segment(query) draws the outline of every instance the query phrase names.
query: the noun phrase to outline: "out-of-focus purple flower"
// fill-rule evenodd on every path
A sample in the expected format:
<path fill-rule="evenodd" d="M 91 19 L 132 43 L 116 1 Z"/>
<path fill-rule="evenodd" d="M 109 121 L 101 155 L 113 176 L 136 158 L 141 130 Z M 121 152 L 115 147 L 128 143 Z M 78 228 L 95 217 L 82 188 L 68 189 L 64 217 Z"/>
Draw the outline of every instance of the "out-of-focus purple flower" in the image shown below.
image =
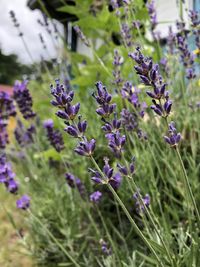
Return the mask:
<path fill-rule="evenodd" d="M 173 122 L 169 123 L 168 134 L 168 136 L 164 136 L 164 140 L 172 147 L 176 148 L 176 147 L 179 143 L 181 139 L 181 134 L 179 133 L 177 133 L 177 128 L 176 130 L 175 124 L 176 123 Z"/>
<path fill-rule="evenodd" d="M 93 192 L 90 196 L 90 201 L 94 203 L 99 203 L 99 201 L 100 201 L 102 197 L 102 193 L 100 191 L 97 191 Z"/>
<path fill-rule="evenodd" d="M 32 103 L 32 98 L 29 91 L 27 87 L 28 82 L 26 81 L 21 82 L 21 83 L 18 81 L 16 81 L 14 87 L 14 98 L 18 105 L 20 111 L 25 119 L 31 119 L 36 116 L 36 114 L 32 109 L 33 101 Z"/>
<path fill-rule="evenodd" d="M 193 10 L 189 10 L 189 15 L 191 22 L 192 27 L 198 27 L 196 26 L 200 25 L 200 21 L 199 14 L 197 11 Z"/>
<path fill-rule="evenodd" d="M 15 194 L 17 193 L 18 189 L 19 185 L 18 187 L 18 182 L 17 182 L 13 179 L 9 179 L 9 180 L 5 182 L 5 185 L 7 189 L 10 193 Z"/>
<path fill-rule="evenodd" d="M 120 86 L 123 81 L 122 77 L 121 76 L 121 72 L 120 70 L 121 66 L 123 63 L 124 62 L 123 57 L 120 56 L 118 51 L 116 48 L 114 51 L 114 59 L 113 63 L 114 69 L 113 71 L 114 83 L 116 86 Z"/>
<path fill-rule="evenodd" d="M 77 188 L 81 196 L 84 197 L 85 195 L 85 187 L 81 180 L 73 175 L 74 174 L 68 173 L 66 173 L 65 176 L 67 184 L 72 188 Z"/>
<path fill-rule="evenodd" d="M 0 119 L 0 149 L 5 149 L 6 145 L 9 143 L 7 130 L 6 128 L 7 124 L 6 126 L 4 121 Z"/>
<path fill-rule="evenodd" d="M 30 206 L 30 197 L 27 195 L 23 195 L 21 198 L 16 201 L 16 204 L 17 208 L 24 210 L 27 210 Z"/>
<path fill-rule="evenodd" d="M 176 35 L 177 34 L 173 33 L 172 28 L 170 25 L 169 27 L 167 39 L 167 49 L 170 55 L 171 54 L 173 55 L 175 51 L 173 50 L 175 50 L 176 40 Z"/>
<path fill-rule="evenodd" d="M 147 9 L 149 14 L 151 25 L 151 30 L 154 31 L 154 30 L 157 25 L 157 15 L 155 6 L 155 2 L 156 1 L 152 0 L 146 4 Z"/>
<path fill-rule="evenodd" d="M 130 29 L 128 25 L 129 24 L 123 23 L 121 27 L 121 33 L 123 40 L 125 44 L 125 46 L 129 47 L 132 46 L 132 37 Z"/>
<path fill-rule="evenodd" d="M 20 30 L 20 25 L 13 10 L 9 11 L 11 19 L 12 19 L 14 26 L 15 27 L 18 29 L 19 36 L 22 37 L 23 35 L 23 34 Z"/>
<path fill-rule="evenodd" d="M 11 116 L 15 116 L 16 114 L 16 110 L 13 100 L 9 95 L 8 93 L 1 91 L 0 92 L 0 119 L 2 120 L 6 120 Z"/>
<path fill-rule="evenodd" d="M 25 127 L 20 120 L 17 120 L 17 125 L 14 131 L 15 138 L 20 147 L 23 147 L 30 144 L 34 142 L 33 136 L 36 132 L 35 126 L 33 125 L 30 126 L 26 129 Z"/>
<path fill-rule="evenodd" d="M 62 135 L 59 131 L 60 130 L 55 130 L 54 127 L 53 120 L 49 119 L 45 121 L 44 122 L 44 128 L 46 128 L 47 134 L 48 139 L 51 144 L 55 149 L 57 152 L 61 152 L 64 148 L 64 143 Z"/>
<path fill-rule="evenodd" d="M 121 118 L 122 124 L 126 129 L 128 131 L 132 131 L 136 129 L 137 129 L 138 125 L 138 121 L 137 117 L 135 113 L 131 112 L 127 109 L 122 109 L 121 113 L 119 114 L 121 114 Z"/>
<path fill-rule="evenodd" d="M 12 170 L 11 165 L 9 162 L 7 162 L 5 154 L 1 154 L 3 155 L 0 155 L 0 183 L 5 183 L 12 179 L 14 179 L 15 175 Z"/>
<path fill-rule="evenodd" d="M 112 249 L 108 247 L 108 244 L 102 239 L 101 238 L 99 242 L 101 246 L 101 249 L 104 255 L 105 254 L 107 256 L 111 255 L 112 253 Z"/>
<path fill-rule="evenodd" d="M 88 141 L 85 136 L 82 141 L 78 144 L 74 151 L 78 154 L 82 156 L 85 156 L 90 157 L 93 153 L 95 149 L 96 140 L 94 139 L 90 139 L 92 140 Z"/>
<path fill-rule="evenodd" d="M 73 28 L 78 36 L 81 40 L 86 46 L 90 47 L 90 44 L 88 40 L 84 34 L 83 33 L 78 25 L 75 25 Z"/>
<path fill-rule="evenodd" d="M 140 200 L 139 193 L 141 196 L 139 188 L 138 191 L 135 193 L 134 193 L 133 197 L 135 201 L 135 207 L 138 214 L 140 214 L 144 212 L 145 212 L 144 204 L 147 208 L 148 208 L 150 204 L 150 198 L 149 194 L 146 194 L 143 198 L 141 195 L 142 201 Z"/>

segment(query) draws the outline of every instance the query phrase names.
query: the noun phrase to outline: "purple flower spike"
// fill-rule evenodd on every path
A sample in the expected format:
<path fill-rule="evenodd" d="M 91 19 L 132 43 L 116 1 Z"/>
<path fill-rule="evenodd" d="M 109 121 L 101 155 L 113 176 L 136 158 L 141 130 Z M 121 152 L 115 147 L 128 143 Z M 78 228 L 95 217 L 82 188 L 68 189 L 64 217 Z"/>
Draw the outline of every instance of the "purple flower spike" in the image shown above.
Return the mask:
<path fill-rule="evenodd" d="M 77 188 L 82 198 L 83 197 L 85 196 L 85 187 L 81 180 L 73 175 L 74 174 L 68 173 L 66 173 L 65 176 L 67 184 L 72 188 Z"/>
<path fill-rule="evenodd" d="M 45 121 L 44 122 L 44 128 L 46 128 L 47 136 L 48 139 L 51 144 L 55 149 L 57 152 L 61 152 L 64 148 L 64 143 L 62 135 L 59 130 L 54 129 L 54 127 L 53 120 L 49 119 Z"/>
<path fill-rule="evenodd" d="M 179 133 L 177 133 L 177 131 L 175 127 L 175 123 L 173 122 L 172 121 L 169 125 L 168 131 L 169 135 L 168 136 L 164 136 L 164 140 L 172 147 L 176 148 L 176 147 L 179 143 L 181 139 L 181 134 Z"/>
<path fill-rule="evenodd" d="M 32 109 L 33 101 L 32 103 L 32 98 L 29 91 L 27 87 L 28 82 L 27 81 L 23 81 L 21 84 L 19 81 L 16 81 L 14 87 L 14 98 L 16 101 L 18 105 L 20 111 L 25 119 L 31 119 L 36 116 L 36 114 Z"/>
<path fill-rule="evenodd" d="M 76 147 L 74 151 L 78 154 L 82 156 L 86 156 L 90 157 L 93 153 L 95 148 L 96 140 L 94 139 L 89 140 L 91 141 L 87 141 L 87 140 L 85 137 L 84 140 L 79 143 L 77 147 Z"/>
<path fill-rule="evenodd" d="M 27 195 L 23 195 L 20 199 L 16 201 L 16 204 L 17 208 L 21 209 L 26 210 L 30 207 L 30 197 Z"/>
<path fill-rule="evenodd" d="M 18 182 L 17 182 L 13 179 L 11 179 L 6 182 L 5 183 L 6 187 L 8 191 L 9 192 L 13 194 L 16 194 L 18 190 L 19 186 L 18 187 Z"/>
<path fill-rule="evenodd" d="M 90 196 L 90 201 L 94 203 L 99 203 L 100 199 L 101 201 L 102 193 L 100 191 L 97 191 L 93 192 Z"/>
<path fill-rule="evenodd" d="M 142 200 L 143 202 L 142 204 L 139 197 L 139 193 L 141 195 L 140 192 L 140 189 L 137 189 L 139 190 L 135 193 L 134 193 L 133 197 L 135 201 L 135 207 L 138 214 L 141 214 L 145 212 L 144 204 L 147 208 L 148 208 L 150 204 L 150 198 L 149 194 L 147 194 L 143 197 L 141 196 Z"/>
<path fill-rule="evenodd" d="M 105 136 L 108 138 L 109 142 L 109 144 L 108 144 L 111 149 L 115 155 L 116 157 L 120 158 L 121 156 L 121 154 L 123 150 L 123 148 L 126 142 L 126 137 L 125 135 L 121 136 L 119 132 L 109 135 Z"/>

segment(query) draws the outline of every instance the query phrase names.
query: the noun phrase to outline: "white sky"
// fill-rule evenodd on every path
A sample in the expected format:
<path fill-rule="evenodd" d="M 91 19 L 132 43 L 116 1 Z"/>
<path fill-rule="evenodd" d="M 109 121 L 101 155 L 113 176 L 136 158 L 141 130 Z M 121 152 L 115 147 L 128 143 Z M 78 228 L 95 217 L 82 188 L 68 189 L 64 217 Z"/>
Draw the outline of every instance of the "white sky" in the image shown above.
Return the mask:
<path fill-rule="evenodd" d="M 24 34 L 24 38 L 35 61 L 40 60 L 41 55 L 46 59 L 48 59 L 48 56 L 43 49 L 37 33 L 42 33 L 43 36 L 48 48 L 49 53 L 52 57 L 56 57 L 57 53 L 54 47 L 51 39 L 48 33 L 38 24 L 37 20 L 38 18 L 42 19 L 42 16 L 39 10 L 32 11 L 26 6 L 27 0 L 0 0 L 0 46 L 4 53 L 7 54 L 14 53 L 18 55 L 20 61 L 24 63 L 30 63 L 31 61 L 29 57 L 24 48 L 22 41 L 18 35 L 17 30 L 13 25 L 13 23 L 10 17 L 9 11 L 12 10 L 15 12 L 17 18 L 20 25 L 21 30 Z M 61 32 L 64 29 L 60 23 L 58 27 Z"/>

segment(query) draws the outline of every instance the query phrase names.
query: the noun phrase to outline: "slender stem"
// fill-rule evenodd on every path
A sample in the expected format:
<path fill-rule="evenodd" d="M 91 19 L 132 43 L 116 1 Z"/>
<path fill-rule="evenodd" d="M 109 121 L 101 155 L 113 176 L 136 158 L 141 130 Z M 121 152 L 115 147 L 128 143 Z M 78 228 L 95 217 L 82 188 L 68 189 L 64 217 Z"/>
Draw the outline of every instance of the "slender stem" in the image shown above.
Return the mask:
<path fill-rule="evenodd" d="M 199 227 L 200 229 L 200 216 L 197 206 L 192 190 L 190 185 L 189 181 L 184 164 L 183 162 L 178 148 L 175 149 L 181 166 L 183 173 L 183 175 L 187 188 L 186 188 L 191 199 L 192 203 L 194 207 L 195 212 L 197 217 Z"/>
<path fill-rule="evenodd" d="M 167 254 L 169 260 L 172 266 L 174 266 L 173 259 L 163 239 L 157 228 L 158 228 L 154 221 L 154 220 L 151 214 L 145 204 L 140 193 L 136 184 L 133 178 L 132 177 L 129 176 L 129 178 L 131 178 L 133 179 L 131 179 L 134 186 L 138 193 L 140 202 L 141 202 L 143 207 L 144 207 L 145 212 L 150 220 L 155 230 L 155 231 L 160 239 L 161 242 L 163 246 L 164 247 Z"/>
<path fill-rule="evenodd" d="M 158 256 L 156 252 L 149 242 L 143 234 L 131 216 L 129 212 L 126 208 L 124 204 L 121 200 L 116 192 L 110 184 L 107 184 L 107 185 L 109 189 L 112 193 L 115 198 L 118 202 L 121 207 L 129 220 L 136 232 L 140 237 L 146 245 L 151 251 L 153 253 L 159 264 L 159 265 L 164 267 L 164 265 Z"/>
<path fill-rule="evenodd" d="M 80 266 L 73 258 L 63 246 L 54 236 L 48 229 L 40 220 L 40 219 L 35 216 L 30 210 L 30 209 L 28 210 L 32 217 L 44 228 L 45 228 L 46 231 L 51 238 L 63 252 L 71 261 L 71 262 L 75 265 L 73 266 L 80 267 Z"/>
<path fill-rule="evenodd" d="M 155 257 L 160 266 L 164 267 L 164 265 L 160 259 L 156 252 L 152 246 L 149 242 L 148 240 L 143 234 L 131 216 L 129 212 L 120 198 L 116 192 L 113 188 L 108 182 L 107 185 L 107 186 L 112 193 L 115 198 L 119 204 L 126 215 L 131 224 L 135 230 L 135 231 L 140 237 L 153 254 Z M 94 165 L 97 169 L 104 179 L 105 181 L 106 179 L 103 173 L 96 162 L 94 158 L 91 155 L 91 159 Z"/>

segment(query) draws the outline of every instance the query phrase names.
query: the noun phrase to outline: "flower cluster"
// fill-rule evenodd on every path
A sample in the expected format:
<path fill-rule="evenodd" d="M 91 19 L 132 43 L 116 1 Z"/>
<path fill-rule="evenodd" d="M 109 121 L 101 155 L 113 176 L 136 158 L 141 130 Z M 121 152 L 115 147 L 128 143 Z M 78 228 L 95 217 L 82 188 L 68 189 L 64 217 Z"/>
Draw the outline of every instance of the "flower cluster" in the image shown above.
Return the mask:
<path fill-rule="evenodd" d="M 150 198 L 149 194 L 147 194 L 143 197 L 141 196 L 139 188 L 138 191 L 135 193 L 134 193 L 133 197 L 135 201 L 135 205 L 136 211 L 138 214 L 142 214 L 143 213 L 145 208 L 144 205 L 148 208 L 150 204 Z M 139 196 L 139 193 L 142 199 L 142 202 Z"/>
<path fill-rule="evenodd" d="M 122 64 L 123 64 L 123 57 L 120 56 L 118 50 L 115 49 L 114 52 L 114 59 L 113 63 L 114 69 L 113 71 L 114 83 L 117 87 L 119 87 L 123 81 L 122 76 L 121 78 L 121 73 L 120 69 Z"/>
<path fill-rule="evenodd" d="M 155 2 L 156 1 L 152 0 L 146 4 L 147 9 L 149 14 L 151 24 L 151 28 L 152 32 L 153 32 L 157 25 L 157 15 L 155 6 Z"/>
<path fill-rule="evenodd" d="M 10 16 L 13 22 L 14 26 L 18 29 L 19 35 L 20 37 L 24 35 L 23 34 L 20 30 L 19 28 L 20 26 L 19 22 L 18 22 L 15 14 L 14 11 L 11 10 L 9 13 L 10 13 Z"/>
<path fill-rule="evenodd" d="M 24 118 L 28 120 L 33 118 L 37 115 L 36 114 L 32 109 L 33 101 L 32 103 L 32 98 L 29 91 L 27 87 L 28 82 L 26 81 L 21 82 L 21 83 L 18 81 L 17 80 L 14 86 L 14 98 L 18 105 L 19 109 L 22 114 Z"/>
<path fill-rule="evenodd" d="M 61 84 L 60 84 L 59 80 L 56 80 L 56 85 L 54 89 L 53 85 L 50 86 L 51 90 L 51 94 L 53 95 L 55 99 L 51 101 L 52 105 L 53 105 L 59 108 L 59 109 L 56 113 L 56 114 L 59 118 L 64 119 L 64 121 L 67 126 L 64 130 L 70 135 L 75 138 L 77 138 L 81 139 L 74 151 L 78 154 L 82 156 L 91 156 L 93 153 L 95 148 L 96 140 L 92 139 L 88 141 L 84 134 L 86 130 L 87 126 L 87 121 L 81 121 L 81 117 L 82 116 L 78 115 L 78 122 L 76 125 L 75 120 L 76 118 L 80 108 L 80 103 L 78 103 L 74 105 L 71 104 L 72 101 L 74 96 L 74 92 L 64 88 L 65 87 Z"/>
<path fill-rule="evenodd" d="M 84 185 L 79 178 L 75 177 L 74 175 L 70 173 L 66 173 L 65 176 L 67 184 L 72 188 L 77 188 L 81 196 L 84 197 L 85 195 L 85 187 Z"/>
<path fill-rule="evenodd" d="M 123 40 L 125 44 L 125 46 L 130 47 L 132 46 L 132 37 L 129 26 L 127 25 L 129 24 L 123 23 L 121 27 L 121 33 Z"/>
<path fill-rule="evenodd" d="M 164 140 L 172 147 L 176 148 L 176 147 L 180 141 L 181 139 L 181 134 L 179 133 L 177 133 L 177 128 L 176 130 L 175 124 L 176 123 L 173 122 L 169 123 L 168 132 L 168 136 L 164 136 Z"/>
<path fill-rule="evenodd" d="M 200 51 L 200 28 L 199 30 L 200 22 L 199 13 L 197 11 L 191 10 L 189 11 L 189 15 L 191 22 L 192 31 L 195 37 L 195 41 L 197 49 L 199 49 Z"/>
<path fill-rule="evenodd" d="M 188 47 L 187 41 L 185 36 L 178 36 L 177 39 L 178 48 L 180 52 L 180 57 L 183 64 L 186 68 L 186 76 L 188 79 L 192 79 L 196 77 L 194 69 L 194 56 L 190 51 Z"/>
<path fill-rule="evenodd" d="M 30 206 L 30 197 L 27 195 L 23 195 L 21 198 L 16 201 L 16 205 L 18 209 L 27 210 Z"/>
<path fill-rule="evenodd" d="M 15 138 L 20 147 L 25 147 L 25 146 L 30 144 L 33 143 L 34 139 L 34 137 L 33 137 L 36 132 L 35 126 L 33 125 L 30 126 L 26 129 L 22 122 L 19 120 L 17 120 L 17 125 L 14 131 Z"/>
<path fill-rule="evenodd" d="M 96 109 L 96 113 L 102 117 L 104 117 L 104 118 L 108 117 L 113 113 L 116 108 L 116 104 L 114 103 L 112 104 L 110 103 L 112 99 L 112 95 L 108 93 L 108 92 L 105 86 L 100 81 L 96 83 L 97 92 L 96 96 L 93 92 L 93 97 L 95 98 L 97 103 L 100 106 L 98 107 L 100 108 Z"/>
<path fill-rule="evenodd" d="M 127 176 L 127 175 L 132 176 L 134 174 L 135 170 L 135 164 L 134 166 L 135 157 L 133 157 L 130 164 L 128 165 L 130 166 L 126 166 L 119 164 L 121 163 L 117 163 L 117 166 L 119 171 L 122 175 Z"/>
<path fill-rule="evenodd" d="M 62 136 L 62 135 L 59 131 L 54 129 L 54 125 L 53 120 L 49 119 L 45 121 L 44 122 L 44 128 L 46 128 L 47 134 L 48 139 L 51 144 L 55 149 L 57 152 L 61 152 L 64 148 L 64 142 Z"/>
<path fill-rule="evenodd" d="M 16 112 L 14 104 L 12 98 L 5 92 L 0 92 L 0 149 L 4 149 L 6 146 L 8 142 L 8 137 L 7 128 L 8 120 L 10 116 L 15 116 L 16 114 Z"/>
<path fill-rule="evenodd" d="M 14 178 L 15 178 L 15 173 L 13 173 L 11 166 L 11 164 L 7 162 L 5 154 L 1 154 L 3 155 L 0 155 L 0 183 L 3 183 L 6 187 L 9 193 L 16 194 L 18 192 L 18 188 L 19 188 L 18 182 L 16 182 Z"/>
<path fill-rule="evenodd" d="M 172 105 L 172 101 L 169 98 L 169 92 L 165 90 L 167 84 L 163 82 L 162 76 L 160 75 L 159 66 L 158 64 L 154 64 L 151 58 L 145 57 L 141 52 L 139 47 L 137 47 L 135 53 L 130 53 L 129 55 L 137 64 L 139 64 L 134 67 L 141 80 L 145 85 L 153 87 L 153 91 L 147 91 L 146 94 L 152 98 L 153 106 L 152 104 L 151 109 L 155 111 L 154 112 L 160 116 L 167 117 L 170 113 Z"/>
<path fill-rule="evenodd" d="M 108 247 L 108 244 L 102 239 L 101 238 L 99 242 L 101 246 L 101 249 L 104 255 L 105 254 L 107 256 L 111 255 L 112 253 L 112 249 Z"/>
<path fill-rule="evenodd" d="M 89 170 L 92 174 L 93 175 L 91 179 L 92 179 L 92 181 L 98 184 L 105 184 L 109 183 L 114 189 L 118 189 L 120 187 L 121 181 L 121 176 L 118 172 L 114 174 L 114 172 L 113 168 L 109 165 L 109 161 L 108 158 L 105 158 L 104 161 L 105 162 L 104 164 L 102 173 L 99 172 L 99 171 L 91 169 L 91 167 Z"/>
<path fill-rule="evenodd" d="M 94 203 L 99 203 L 99 201 L 100 201 L 102 197 L 102 193 L 100 191 L 97 191 L 93 192 L 90 196 L 90 201 Z"/>

